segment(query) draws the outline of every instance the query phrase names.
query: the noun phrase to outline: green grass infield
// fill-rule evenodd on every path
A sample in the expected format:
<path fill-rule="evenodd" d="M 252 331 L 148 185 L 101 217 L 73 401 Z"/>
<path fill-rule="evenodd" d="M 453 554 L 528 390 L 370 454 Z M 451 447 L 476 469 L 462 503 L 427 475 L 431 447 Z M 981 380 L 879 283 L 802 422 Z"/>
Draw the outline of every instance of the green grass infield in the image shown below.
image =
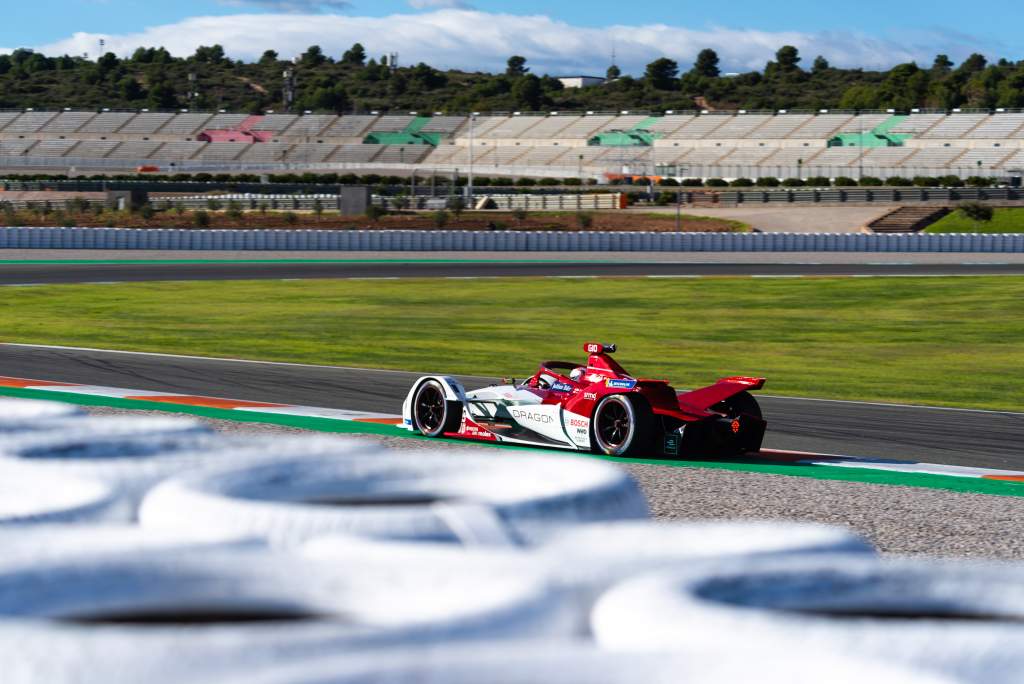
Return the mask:
<path fill-rule="evenodd" d="M 617 278 L 613 279 L 347 280 L 138 283 L 3 288 L 0 303 L 1 341 L 349 366 L 520 377 L 533 371 L 540 359 L 583 359 L 583 341 L 617 342 L 619 360 L 637 376 L 669 379 L 679 387 L 701 386 L 726 375 L 767 376 L 767 392 L 782 395 L 1017 411 L 1024 405 L 1020 370 L 1024 365 L 1024 277 L 992 277 L 865 279 L 671 279 Z"/>

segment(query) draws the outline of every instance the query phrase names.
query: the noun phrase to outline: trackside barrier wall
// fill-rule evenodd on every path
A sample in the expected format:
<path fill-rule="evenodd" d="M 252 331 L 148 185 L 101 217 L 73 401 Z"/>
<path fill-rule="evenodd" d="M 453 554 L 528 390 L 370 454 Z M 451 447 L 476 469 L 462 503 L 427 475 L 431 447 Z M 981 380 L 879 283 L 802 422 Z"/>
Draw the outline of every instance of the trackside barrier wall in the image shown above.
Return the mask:
<path fill-rule="evenodd" d="M 735 233 L 593 232 L 351 230 L 224 230 L 12 227 L 0 229 L 0 249 L 92 249 L 273 251 L 483 251 L 650 252 L 915 252 L 1024 253 L 1024 234 L 921 234 Z"/>

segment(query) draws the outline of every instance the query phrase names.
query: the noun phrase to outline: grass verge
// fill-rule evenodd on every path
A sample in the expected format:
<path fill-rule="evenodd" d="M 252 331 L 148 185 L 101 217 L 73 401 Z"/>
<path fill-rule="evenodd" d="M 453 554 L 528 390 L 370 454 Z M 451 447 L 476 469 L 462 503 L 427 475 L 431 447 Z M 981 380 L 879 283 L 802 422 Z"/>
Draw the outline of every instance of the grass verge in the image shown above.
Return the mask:
<path fill-rule="evenodd" d="M 993 218 L 990 222 L 977 222 L 969 218 L 962 212 L 958 210 L 949 214 L 927 228 L 925 232 L 930 233 L 1017 233 L 1024 232 L 1024 208 L 995 208 Z"/>
<path fill-rule="evenodd" d="M 255 281 L 68 285 L 0 289 L 0 326 L 3 341 L 413 370 L 523 376 L 547 358 L 582 359 L 581 342 L 592 339 L 619 343 L 621 361 L 638 376 L 668 378 L 681 387 L 702 385 L 726 374 L 765 375 L 774 394 L 1014 410 L 1024 407 L 1020 370 L 1024 365 L 1024 277 L 837 279 L 530 279 L 350 281 Z"/>

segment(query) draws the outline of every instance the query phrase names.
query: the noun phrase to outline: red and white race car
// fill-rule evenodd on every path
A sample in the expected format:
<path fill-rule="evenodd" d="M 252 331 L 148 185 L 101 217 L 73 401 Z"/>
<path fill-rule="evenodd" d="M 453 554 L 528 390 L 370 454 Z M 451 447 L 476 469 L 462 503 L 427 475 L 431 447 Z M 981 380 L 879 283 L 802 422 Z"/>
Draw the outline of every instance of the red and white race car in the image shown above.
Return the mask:
<path fill-rule="evenodd" d="M 624 457 L 733 456 L 760 449 L 766 427 L 759 405 L 749 392 L 763 388 L 764 378 L 731 377 L 699 390 L 678 393 L 664 380 L 635 379 L 611 357 L 616 346 L 588 342 L 583 349 L 590 355 L 586 365 L 555 361 L 542 363 L 536 374 L 522 383 L 511 382 L 466 392 L 462 384 L 452 377 L 430 376 L 420 378 L 411 389 L 403 405 L 403 423 L 406 428 L 429 437 L 447 437 L 585 451 Z"/>

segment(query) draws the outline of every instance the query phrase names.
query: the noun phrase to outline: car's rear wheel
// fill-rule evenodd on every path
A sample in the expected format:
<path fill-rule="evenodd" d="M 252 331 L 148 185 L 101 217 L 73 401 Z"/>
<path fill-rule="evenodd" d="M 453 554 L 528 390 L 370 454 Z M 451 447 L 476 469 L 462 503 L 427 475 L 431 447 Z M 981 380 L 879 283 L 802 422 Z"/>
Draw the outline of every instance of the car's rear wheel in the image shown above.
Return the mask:
<path fill-rule="evenodd" d="M 749 392 L 743 391 L 715 405 L 710 409 L 716 412 L 722 413 L 730 417 L 737 417 L 743 415 L 751 416 L 762 420 L 762 411 L 757 401 Z"/>
<path fill-rule="evenodd" d="M 650 445 L 653 418 L 650 409 L 644 401 L 626 395 L 619 394 L 604 397 L 595 409 L 591 423 L 593 451 L 607 455 L 625 457 L 638 455 Z"/>
<path fill-rule="evenodd" d="M 414 427 L 422 434 L 428 437 L 439 437 L 446 433 L 458 431 L 462 417 L 461 406 L 460 402 L 447 400 L 444 389 L 437 380 L 428 380 L 420 385 L 414 396 L 413 405 L 413 415 Z"/>

